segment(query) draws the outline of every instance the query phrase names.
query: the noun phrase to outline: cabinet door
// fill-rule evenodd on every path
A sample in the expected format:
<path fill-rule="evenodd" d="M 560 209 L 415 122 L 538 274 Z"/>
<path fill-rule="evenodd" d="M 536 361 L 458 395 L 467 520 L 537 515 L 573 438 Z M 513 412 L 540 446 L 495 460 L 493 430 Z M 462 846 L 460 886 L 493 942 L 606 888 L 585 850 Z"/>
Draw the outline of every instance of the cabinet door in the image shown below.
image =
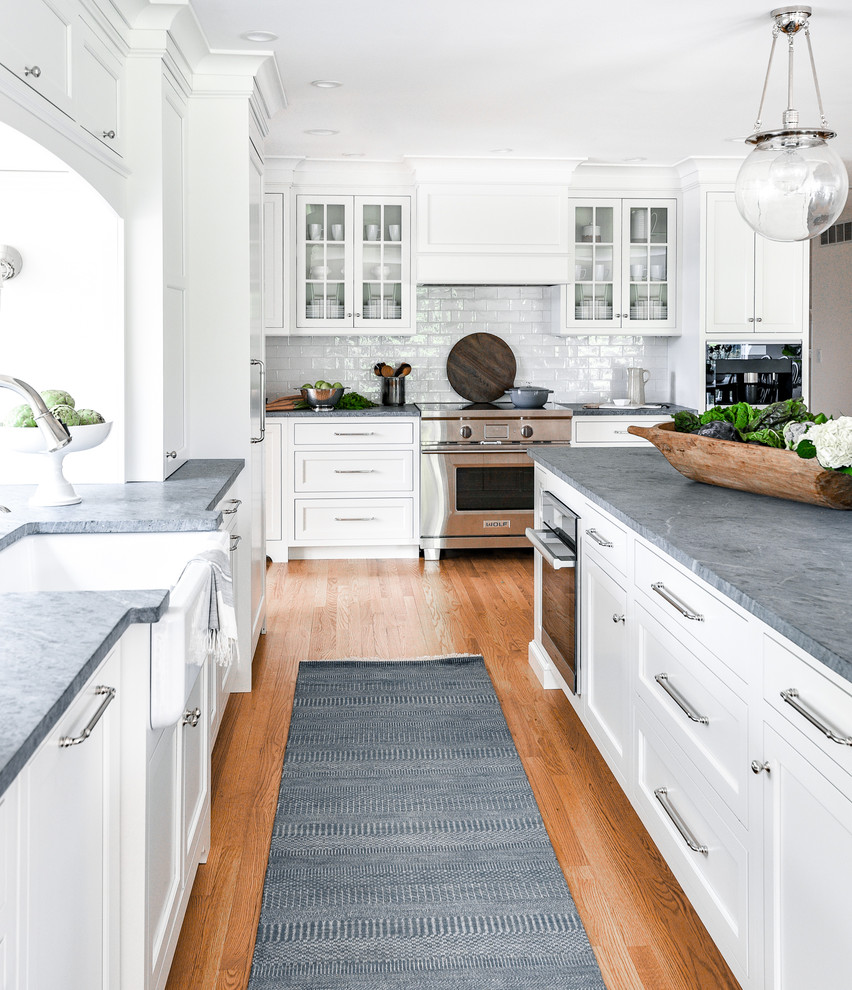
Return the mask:
<path fill-rule="evenodd" d="M 627 781 L 629 733 L 629 704 L 631 685 L 629 642 L 626 627 L 627 596 L 623 588 L 610 577 L 588 552 L 582 558 L 581 572 L 583 612 L 581 690 L 586 696 L 587 724 L 623 787 Z"/>
<path fill-rule="evenodd" d="M 339 330 L 355 326 L 354 308 L 356 302 L 352 289 L 354 231 L 353 226 L 353 197 L 318 198 L 297 196 L 296 244 L 296 327 L 314 331 Z"/>
<path fill-rule="evenodd" d="M 183 839 L 182 860 L 182 884 L 192 883 L 200 855 L 204 859 L 209 848 L 209 730 L 208 693 L 207 676 L 211 669 L 208 663 L 200 670 L 196 669 L 195 682 L 187 698 L 186 712 L 182 725 L 182 835 Z"/>
<path fill-rule="evenodd" d="M 801 737 L 794 741 L 792 732 L 775 715 L 765 727 L 763 759 L 769 762 L 769 773 L 760 774 L 764 795 L 765 839 L 765 905 L 766 987 L 776 990 L 848 990 L 852 963 L 848 934 L 849 880 L 852 875 L 852 780 Z"/>
<path fill-rule="evenodd" d="M 121 124 L 120 120 L 122 64 L 84 21 L 80 19 L 78 23 L 79 35 L 74 64 L 75 92 L 75 107 L 79 123 L 105 145 L 117 153 L 121 151 Z"/>
<path fill-rule="evenodd" d="M 287 274 L 285 266 L 285 208 L 284 195 L 280 193 L 266 193 L 264 197 L 263 214 L 263 292 L 264 328 L 267 333 L 274 334 L 284 330 L 287 310 Z"/>
<path fill-rule="evenodd" d="M 623 247 L 622 294 L 622 326 L 632 332 L 655 333 L 674 328 L 676 323 L 676 206 L 674 201 L 653 201 L 625 201 L 622 212 Z"/>
<path fill-rule="evenodd" d="M 581 201 L 573 204 L 574 282 L 570 287 L 566 303 L 566 326 L 577 329 L 620 329 L 622 324 L 621 233 L 621 201 Z"/>
<path fill-rule="evenodd" d="M 754 262 L 754 232 L 740 216 L 732 193 L 710 193 L 707 198 L 706 303 L 706 331 L 707 335 L 731 333 L 740 335 L 754 330 L 755 267 Z"/>
<path fill-rule="evenodd" d="M 355 281 L 354 287 L 355 326 L 366 332 L 390 332 L 411 326 L 411 311 L 410 204 L 409 198 L 381 199 L 365 197 L 355 197 L 354 265 Z"/>
<path fill-rule="evenodd" d="M 113 941 L 113 919 L 118 917 L 117 863 L 118 839 L 118 706 L 111 702 L 118 688 L 118 658 L 116 653 L 98 671 L 97 680 L 87 685 L 33 758 L 24 775 L 24 879 L 26 904 L 23 939 L 27 990 L 108 990 L 116 985 L 118 946 Z"/>
<path fill-rule="evenodd" d="M 20 986 L 17 964 L 18 930 L 20 919 L 17 868 L 19 857 L 18 816 L 18 782 L 14 781 L 0 797 L 0 990 L 13 990 Z"/>
<path fill-rule="evenodd" d="M 72 110 L 72 34 L 73 16 L 69 4 L 63 0 L 0 0 L 0 22 L 3 26 L 0 32 L 0 61 L 35 90 L 60 109 L 69 114 Z"/>
<path fill-rule="evenodd" d="M 805 289 L 809 275 L 809 246 L 807 242 L 774 242 L 755 234 L 755 329 L 757 333 L 768 333 L 799 336 L 808 330 L 807 294 Z"/>

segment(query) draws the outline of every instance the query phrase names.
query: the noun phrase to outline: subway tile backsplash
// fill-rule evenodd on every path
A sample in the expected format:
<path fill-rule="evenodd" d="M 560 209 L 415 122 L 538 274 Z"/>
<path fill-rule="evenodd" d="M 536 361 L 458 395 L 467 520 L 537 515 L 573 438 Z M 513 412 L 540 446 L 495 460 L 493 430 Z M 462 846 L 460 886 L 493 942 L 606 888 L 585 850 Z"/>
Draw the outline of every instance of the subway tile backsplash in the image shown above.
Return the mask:
<path fill-rule="evenodd" d="M 559 288 L 544 286 L 427 286 L 417 286 L 417 327 L 415 335 L 397 336 L 362 335 L 267 337 L 266 346 L 268 397 L 286 394 L 306 381 L 341 381 L 351 389 L 378 401 L 379 383 L 371 368 L 381 360 L 393 366 L 406 360 L 413 368 L 406 382 L 406 400 L 414 402 L 459 401 L 459 396 L 452 390 L 446 376 L 446 362 L 450 349 L 461 337 L 474 332 L 489 332 L 507 341 L 517 360 L 516 384 L 532 384 L 553 389 L 552 401 L 591 402 L 626 396 L 626 367 L 639 365 L 651 372 L 645 393 L 648 401 L 670 401 L 667 338 L 625 335 L 564 336 L 555 331 L 552 310 L 552 296 Z"/>

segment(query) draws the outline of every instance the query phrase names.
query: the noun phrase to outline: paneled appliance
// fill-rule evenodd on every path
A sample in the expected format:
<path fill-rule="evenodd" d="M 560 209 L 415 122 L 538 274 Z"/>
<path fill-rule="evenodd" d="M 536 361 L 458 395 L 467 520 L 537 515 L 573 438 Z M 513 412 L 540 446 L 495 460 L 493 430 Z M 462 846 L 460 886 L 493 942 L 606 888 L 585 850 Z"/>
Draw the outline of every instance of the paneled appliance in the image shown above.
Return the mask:
<path fill-rule="evenodd" d="M 527 546 L 525 532 L 534 522 L 534 465 L 526 450 L 533 445 L 570 446 L 571 410 L 551 404 L 537 409 L 519 409 L 503 403 L 421 403 L 421 547 L 427 560 L 438 560 L 442 549 Z"/>
<path fill-rule="evenodd" d="M 754 344 L 750 342 L 712 343 L 706 345 L 706 407 L 731 405 L 743 401 L 760 406 L 792 398 L 801 398 L 803 394 L 802 342 Z"/>
<path fill-rule="evenodd" d="M 579 589 L 577 542 L 577 516 L 563 503 L 548 491 L 541 491 L 541 525 L 538 529 L 527 528 L 526 535 L 540 559 L 536 561 L 536 612 L 540 619 L 540 631 L 542 647 L 572 692 L 580 693 L 580 655 L 578 643 Z"/>

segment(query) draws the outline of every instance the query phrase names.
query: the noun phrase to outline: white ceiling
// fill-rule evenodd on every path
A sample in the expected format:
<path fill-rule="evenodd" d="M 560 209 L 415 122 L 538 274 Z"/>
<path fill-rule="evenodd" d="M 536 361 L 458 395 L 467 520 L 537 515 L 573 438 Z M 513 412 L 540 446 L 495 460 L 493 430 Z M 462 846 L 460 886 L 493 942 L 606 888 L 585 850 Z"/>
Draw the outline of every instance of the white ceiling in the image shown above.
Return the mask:
<path fill-rule="evenodd" d="M 770 6 L 739 0 L 719 0 L 708 6 L 691 0 L 604 0 L 584 4 L 567 0 L 211 0 L 190 0 L 213 51 L 274 51 L 289 105 L 274 119 L 266 150 L 268 154 L 329 160 L 356 154 L 368 160 L 396 161 L 409 156 L 571 159 L 618 163 L 641 157 L 649 164 L 672 165 L 687 157 L 743 157 L 747 148 L 737 141 L 752 132 L 771 44 Z M 848 162 L 852 161 L 852 3 L 848 0 L 827 0 L 815 7 L 810 23 L 815 59 L 828 122 L 839 133 L 832 146 Z M 796 41 L 795 101 L 804 126 L 818 123 L 804 37 Z M 764 127 L 780 127 L 786 87 L 786 55 L 783 37 L 777 47 Z M 276 42 L 250 43 L 239 36 L 250 29 L 278 34 Z M 317 78 L 341 81 L 339 89 L 320 89 L 310 85 Z M 319 137 L 304 131 L 324 127 L 340 133 Z"/>

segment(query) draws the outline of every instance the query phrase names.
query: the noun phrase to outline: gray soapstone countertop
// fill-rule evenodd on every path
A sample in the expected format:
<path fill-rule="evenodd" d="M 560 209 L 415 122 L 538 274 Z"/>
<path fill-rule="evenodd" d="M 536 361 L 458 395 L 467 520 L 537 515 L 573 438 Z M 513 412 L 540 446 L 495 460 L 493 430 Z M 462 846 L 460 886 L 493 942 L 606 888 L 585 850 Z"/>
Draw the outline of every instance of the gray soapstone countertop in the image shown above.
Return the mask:
<path fill-rule="evenodd" d="M 168 589 L 153 590 L 0 594 L 0 775 L 0 795 L 4 792 L 130 623 L 157 622 L 168 605 Z M 35 486 L 0 486 L 0 503 L 13 510 L 0 515 L 0 549 L 31 533 L 170 532 L 216 530 L 222 517 L 215 507 L 244 467 L 244 460 L 188 461 L 166 481 L 74 486 L 84 500 L 77 505 L 51 508 L 31 507 L 26 503 Z"/>
<path fill-rule="evenodd" d="M 621 416 L 625 415 L 636 416 L 668 416 L 683 410 L 696 411 L 692 408 L 672 403 L 667 403 L 637 407 L 618 407 L 601 404 L 594 408 L 588 408 L 584 403 L 564 403 L 560 402 L 556 405 L 572 410 L 572 416 Z"/>
<path fill-rule="evenodd" d="M 360 410 L 335 409 L 324 411 L 305 409 L 278 411 L 268 411 L 266 415 L 268 419 L 274 418 L 293 417 L 304 419 L 323 419 L 343 417 L 398 416 L 420 417 L 421 411 L 417 405 L 412 403 L 408 403 L 403 405 L 387 406 L 378 405 L 371 408 Z"/>
<path fill-rule="evenodd" d="M 852 513 L 694 482 L 682 476 L 657 449 L 552 449 L 533 447 L 529 455 L 712 586 L 846 679 L 852 681 L 852 571 L 847 562 L 852 542 Z"/>

